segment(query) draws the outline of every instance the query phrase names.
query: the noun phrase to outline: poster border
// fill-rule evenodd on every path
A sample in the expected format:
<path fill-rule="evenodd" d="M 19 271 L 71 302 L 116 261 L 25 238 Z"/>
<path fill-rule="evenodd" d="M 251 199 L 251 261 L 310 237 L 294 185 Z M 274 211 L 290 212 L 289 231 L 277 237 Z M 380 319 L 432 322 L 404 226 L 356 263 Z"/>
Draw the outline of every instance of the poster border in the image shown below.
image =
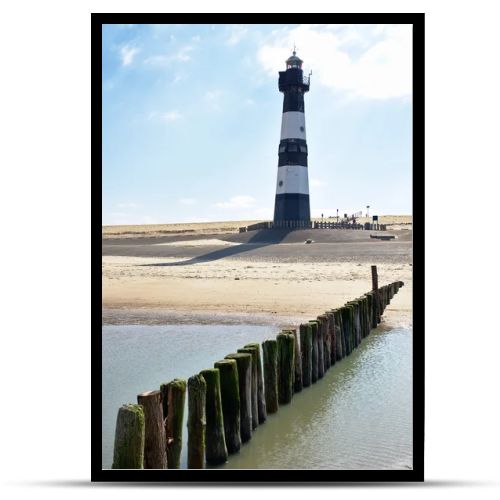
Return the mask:
<path fill-rule="evenodd" d="M 92 152 L 92 268 L 91 397 L 91 482 L 137 482 L 179 484 L 190 483 L 246 485 L 300 483 L 318 484 L 325 483 L 350 483 L 420 482 L 424 480 L 424 433 L 425 395 L 424 378 L 425 372 L 424 295 L 425 197 L 424 193 L 425 175 L 424 169 L 425 145 L 424 139 L 425 95 L 425 14 L 421 13 L 229 13 L 91 13 L 91 42 Z M 411 24 L 413 33 L 412 54 L 413 84 L 412 149 L 413 267 L 413 331 L 419 334 L 413 336 L 413 470 L 370 470 L 212 469 L 122 470 L 102 469 L 102 248 L 101 244 L 102 232 L 102 24 L 132 23 L 137 24 L 280 24 L 313 23 L 318 22 L 336 24 Z"/>

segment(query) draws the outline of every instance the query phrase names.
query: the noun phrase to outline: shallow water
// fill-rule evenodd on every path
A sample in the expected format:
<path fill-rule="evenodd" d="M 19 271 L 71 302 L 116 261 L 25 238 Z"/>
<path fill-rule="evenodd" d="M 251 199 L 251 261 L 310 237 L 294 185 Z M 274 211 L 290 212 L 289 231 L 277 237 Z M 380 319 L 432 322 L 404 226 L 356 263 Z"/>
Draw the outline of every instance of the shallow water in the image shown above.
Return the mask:
<path fill-rule="evenodd" d="M 223 468 L 344 469 L 395 469 L 412 467 L 412 359 L 411 352 L 412 330 L 404 328 L 383 329 L 379 327 L 349 356 L 330 369 L 320 381 L 294 396 L 291 404 L 281 407 L 277 414 L 268 416 L 267 422 L 255 430 L 251 441 L 243 446 L 239 454 L 230 456 Z M 119 407 L 124 403 L 135 402 L 137 393 L 158 388 L 160 384 L 175 378 L 187 378 L 203 369 L 212 367 L 214 362 L 247 343 L 258 342 L 275 337 L 279 330 L 273 326 L 237 325 L 114 325 L 103 326 L 102 354 L 103 358 L 103 388 L 102 466 L 107 469 L 111 466 L 116 415 Z M 185 468 L 187 435 L 185 429 L 181 467 Z"/>

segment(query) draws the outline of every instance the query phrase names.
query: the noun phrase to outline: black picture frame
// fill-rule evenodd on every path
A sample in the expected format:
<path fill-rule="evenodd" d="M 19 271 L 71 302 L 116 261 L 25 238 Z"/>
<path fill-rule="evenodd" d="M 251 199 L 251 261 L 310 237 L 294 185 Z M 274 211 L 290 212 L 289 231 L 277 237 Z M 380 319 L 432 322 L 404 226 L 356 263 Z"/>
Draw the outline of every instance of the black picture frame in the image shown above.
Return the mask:
<path fill-rule="evenodd" d="M 92 440 L 91 480 L 101 482 L 158 482 L 170 484 L 196 483 L 217 484 L 246 484 L 251 485 L 281 483 L 347 483 L 420 482 L 424 480 L 424 373 L 425 369 L 424 300 L 424 218 L 424 102 L 425 98 L 424 85 L 425 78 L 424 51 L 425 17 L 424 13 L 367 13 L 321 14 L 317 13 L 269 14 L 157 13 L 92 13 L 91 25 L 92 159 L 92 330 L 91 334 L 92 412 L 91 430 Z M 413 335 L 413 470 L 244 470 L 227 469 L 183 470 L 103 470 L 101 461 L 102 431 L 102 357 L 101 353 L 102 323 L 100 312 L 102 305 L 102 281 L 99 242 L 101 238 L 102 210 L 102 25 L 120 23 L 151 24 L 233 24 L 277 24 L 314 23 L 319 22 L 357 24 L 413 24 L 413 241 L 413 328 L 418 334 Z"/>

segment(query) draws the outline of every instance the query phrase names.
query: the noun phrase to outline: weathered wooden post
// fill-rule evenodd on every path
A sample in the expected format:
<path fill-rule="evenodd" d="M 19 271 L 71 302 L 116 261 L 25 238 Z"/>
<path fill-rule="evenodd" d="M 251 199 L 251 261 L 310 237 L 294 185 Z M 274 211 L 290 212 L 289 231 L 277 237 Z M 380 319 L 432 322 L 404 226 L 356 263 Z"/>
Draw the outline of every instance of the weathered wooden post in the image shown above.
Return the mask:
<path fill-rule="evenodd" d="M 342 313 L 341 309 L 333 309 L 332 311 L 334 315 L 335 328 L 336 344 L 336 361 L 339 361 L 345 357 L 346 353 L 342 319 Z"/>
<path fill-rule="evenodd" d="M 277 340 L 271 339 L 272 340 L 267 340 L 262 343 L 264 376 L 266 405 L 267 411 L 270 413 L 275 413 L 279 410 L 278 395 L 278 351 Z"/>
<path fill-rule="evenodd" d="M 333 366 L 336 362 L 337 353 L 336 355 L 337 346 L 336 332 L 335 323 L 335 313 L 329 310 L 327 313 L 330 342 L 330 366 Z"/>
<path fill-rule="evenodd" d="M 344 324 L 344 313 L 340 307 L 338 316 L 339 320 L 340 330 L 340 336 L 342 343 L 342 358 L 345 358 L 347 356 L 349 347 L 348 340 L 346 333 L 347 325 Z"/>
<path fill-rule="evenodd" d="M 165 429 L 163 419 L 163 414 L 161 394 L 159 390 L 143 392 L 137 396 L 138 404 L 142 405 L 144 410 L 145 428 L 144 465 L 144 469 L 167 469 L 167 463 Z"/>
<path fill-rule="evenodd" d="M 312 328 L 310 324 L 301 324 L 299 328 L 300 334 L 300 339 L 302 359 L 302 375 L 303 387 L 309 387 L 312 382 L 312 353 L 313 349 L 312 344 Z"/>
<path fill-rule="evenodd" d="M 255 348 L 257 355 L 257 388 L 258 410 L 258 414 L 259 424 L 264 423 L 267 417 L 266 405 L 264 393 L 264 387 L 262 366 L 262 362 L 260 350 L 260 345 L 257 343 L 251 343 L 244 346 L 246 348 Z"/>
<path fill-rule="evenodd" d="M 355 305 L 355 318 L 356 322 L 355 322 L 357 329 L 357 341 L 358 345 L 361 344 L 362 338 L 363 337 L 362 332 L 362 305 L 360 300 L 356 298 Z"/>
<path fill-rule="evenodd" d="M 215 362 L 214 367 L 218 369 L 220 374 L 220 379 L 222 408 L 225 438 L 228 453 L 231 454 L 238 452 L 241 446 L 240 423 L 240 400 L 237 362 L 233 359 L 225 359 Z"/>
<path fill-rule="evenodd" d="M 357 300 L 352 300 L 354 301 L 349 301 L 346 305 L 352 308 L 353 320 L 353 343 L 354 347 L 358 347 L 360 343 L 360 331 L 359 310 L 360 308 Z"/>
<path fill-rule="evenodd" d="M 324 345 L 323 330 L 321 327 L 321 322 L 317 319 L 313 320 L 317 325 L 318 347 L 318 379 L 323 378 L 324 374 Z"/>
<path fill-rule="evenodd" d="M 215 465 L 225 463 L 227 460 L 228 455 L 225 438 L 220 386 L 220 374 L 218 369 L 208 369 L 200 372 L 206 382 L 207 389 L 206 392 L 206 430 L 205 434 L 206 446 L 206 463 Z"/>
<path fill-rule="evenodd" d="M 114 451 L 112 469 L 143 469 L 144 457 L 145 429 L 145 423 L 143 407 L 139 405 L 131 404 L 127 404 L 120 407 L 118 412 L 115 432 Z"/>
<path fill-rule="evenodd" d="M 303 386 L 302 373 L 302 360 L 300 344 L 300 334 L 298 334 L 297 329 L 291 329 L 287 331 L 294 336 L 294 343 L 295 363 L 293 383 L 294 385 L 294 392 L 298 392 L 302 391 Z"/>
<path fill-rule="evenodd" d="M 249 441 L 252 436 L 252 359 L 252 355 L 247 353 L 231 353 L 224 358 L 229 359 L 234 359 L 237 363 L 240 400 L 240 432 L 242 443 Z"/>
<path fill-rule="evenodd" d="M 311 326 L 312 350 L 312 383 L 316 383 L 318 379 L 318 323 L 311 321 L 309 323 Z"/>
<path fill-rule="evenodd" d="M 293 335 L 293 330 L 291 329 L 284 329 L 280 332 L 283 334 Z M 294 368 L 292 375 L 292 384 L 296 383 L 295 382 L 295 370 Z"/>
<path fill-rule="evenodd" d="M 329 318 L 326 313 L 317 317 L 320 322 L 320 327 L 322 332 L 323 342 L 323 352 L 324 370 L 325 374 L 331 365 L 331 340 L 329 328 Z"/>
<path fill-rule="evenodd" d="M 290 334 L 284 334 L 282 333 L 277 335 L 278 353 L 278 385 L 279 405 L 290 403 L 293 395 L 293 377 L 295 366 L 294 351 L 295 343 L 294 336 Z"/>
<path fill-rule="evenodd" d="M 295 346 L 294 354 L 295 358 L 295 366 L 294 387 L 294 391 L 298 392 L 302 391 L 303 386 L 302 365 L 302 355 L 300 343 L 300 332 L 298 332 L 296 328 L 293 331 Z"/>
<path fill-rule="evenodd" d="M 351 352 L 357 347 L 357 345 L 355 339 L 356 326 L 355 325 L 355 308 L 352 304 L 348 304 L 346 305 L 349 311 L 350 317 L 350 332 Z"/>
<path fill-rule="evenodd" d="M 359 316 L 360 336 L 360 344 L 365 336 L 365 329 L 364 306 L 364 302 L 362 297 L 360 297 L 356 299 L 359 305 Z"/>
<path fill-rule="evenodd" d="M 252 403 L 251 407 L 252 415 L 252 431 L 259 425 L 258 406 L 258 378 L 257 357 L 257 353 L 255 348 L 242 348 L 237 350 L 238 353 L 250 354 L 252 357 L 252 364 L 251 387 L 251 391 Z"/>
<path fill-rule="evenodd" d="M 180 469 L 180 458 L 182 447 L 182 428 L 184 413 L 186 390 L 187 384 L 185 380 L 175 379 L 167 384 L 160 385 L 160 390 L 162 397 L 163 416 L 165 427 L 165 434 L 167 459 L 168 469 Z"/>
<path fill-rule="evenodd" d="M 345 343 L 345 347 L 344 356 L 348 356 L 352 352 L 351 333 L 351 321 L 350 310 L 348 306 L 343 306 L 340 310 L 342 316 L 343 334 Z"/>
<path fill-rule="evenodd" d="M 370 297 L 367 295 L 365 295 L 366 318 L 366 336 L 368 336 L 371 330 L 371 314 L 370 301 Z"/>
<path fill-rule="evenodd" d="M 372 291 L 374 292 L 375 304 L 375 312 L 377 320 L 377 326 L 379 322 L 380 324 L 380 314 L 381 316 L 380 308 L 381 310 L 380 303 L 380 298 L 378 284 L 378 277 L 377 266 L 371 266 L 372 278 Z"/>
<path fill-rule="evenodd" d="M 190 469 L 205 469 L 205 441 L 206 419 L 206 382 L 203 376 L 199 375 L 195 375 L 188 379 L 188 452 L 187 467 Z"/>
<path fill-rule="evenodd" d="M 377 327 L 377 319 L 376 292 L 372 291 L 365 294 L 368 298 L 369 302 L 370 316 L 370 329 L 373 329 Z"/>
<path fill-rule="evenodd" d="M 372 265 L 371 267 L 372 283 L 372 290 L 374 290 L 374 291 L 378 289 L 378 276 L 377 267 L 376 265 Z"/>

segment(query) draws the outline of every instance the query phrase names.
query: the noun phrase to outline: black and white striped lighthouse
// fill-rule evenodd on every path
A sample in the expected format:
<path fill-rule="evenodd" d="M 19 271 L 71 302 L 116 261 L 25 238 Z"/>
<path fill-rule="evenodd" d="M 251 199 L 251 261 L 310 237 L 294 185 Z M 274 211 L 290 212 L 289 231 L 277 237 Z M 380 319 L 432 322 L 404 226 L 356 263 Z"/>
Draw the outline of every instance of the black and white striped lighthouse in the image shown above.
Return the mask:
<path fill-rule="evenodd" d="M 302 61 L 293 50 L 293 55 L 286 60 L 286 71 L 279 72 L 279 91 L 284 93 L 283 110 L 280 141 L 278 154 L 279 158 L 274 217 L 274 222 L 289 221 L 310 221 L 310 207 L 308 177 L 307 149 L 305 123 L 304 104 L 304 94 L 309 91 L 310 77 L 303 76 Z"/>

